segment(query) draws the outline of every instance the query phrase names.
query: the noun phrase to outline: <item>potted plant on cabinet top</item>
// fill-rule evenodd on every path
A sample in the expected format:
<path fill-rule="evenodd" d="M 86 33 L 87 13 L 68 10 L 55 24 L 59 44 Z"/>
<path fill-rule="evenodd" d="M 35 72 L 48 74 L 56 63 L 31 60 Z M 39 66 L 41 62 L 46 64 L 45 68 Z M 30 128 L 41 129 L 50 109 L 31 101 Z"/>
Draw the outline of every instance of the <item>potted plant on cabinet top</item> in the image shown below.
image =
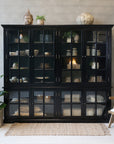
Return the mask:
<path fill-rule="evenodd" d="M 36 20 L 38 25 L 44 25 L 45 17 L 46 16 L 36 16 Z"/>
<path fill-rule="evenodd" d="M 3 119 L 4 109 L 6 106 L 6 104 L 2 101 L 0 101 L 0 128 L 3 124 Z M 0 90 L 0 97 L 3 97 L 5 93 L 6 95 L 7 92 L 3 90 Z M 4 76 L 2 75 L 0 77 L 1 78 Z"/>

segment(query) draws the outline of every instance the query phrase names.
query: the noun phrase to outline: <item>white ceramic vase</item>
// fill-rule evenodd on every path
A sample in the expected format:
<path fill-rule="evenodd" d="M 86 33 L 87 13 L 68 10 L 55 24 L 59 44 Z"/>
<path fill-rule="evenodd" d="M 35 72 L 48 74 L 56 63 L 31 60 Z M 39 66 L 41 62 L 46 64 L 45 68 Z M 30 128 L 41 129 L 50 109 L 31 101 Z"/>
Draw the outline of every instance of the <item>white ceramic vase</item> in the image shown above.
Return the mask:
<path fill-rule="evenodd" d="M 38 19 L 37 22 L 38 25 L 44 25 L 44 20 L 42 20 Z"/>

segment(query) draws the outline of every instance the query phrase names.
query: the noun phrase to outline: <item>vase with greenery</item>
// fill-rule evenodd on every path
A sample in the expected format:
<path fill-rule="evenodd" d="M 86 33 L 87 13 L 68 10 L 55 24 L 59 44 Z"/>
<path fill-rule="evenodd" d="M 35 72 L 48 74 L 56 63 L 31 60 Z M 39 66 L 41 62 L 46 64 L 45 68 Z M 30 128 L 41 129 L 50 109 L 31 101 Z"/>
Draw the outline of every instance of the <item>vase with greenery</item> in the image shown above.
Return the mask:
<path fill-rule="evenodd" d="M 3 124 L 3 117 L 4 109 L 6 106 L 6 104 L 2 101 L 0 101 L 0 128 Z M 7 92 L 3 90 L 0 90 L 0 97 L 3 97 L 5 93 L 6 95 Z M 1 78 L 4 76 L 2 75 L 0 77 Z"/>
<path fill-rule="evenodd" d="M 63 37 L 64 41 L 65 39 L 67 43 L 71 43 L 71 39 L 75 37 L 76 33 L 74 32 L 71 33 L 71 31 L 67 31 L 69 32 L 64 32 Z M 72 37 L 71 38 L 71 36 L 72 36 Z"/>
<path fill-rule="evenodd" d="M 36 20 L 38 25 L 44 25 L 45 17 L 46 16 L 36 16 Z"/>

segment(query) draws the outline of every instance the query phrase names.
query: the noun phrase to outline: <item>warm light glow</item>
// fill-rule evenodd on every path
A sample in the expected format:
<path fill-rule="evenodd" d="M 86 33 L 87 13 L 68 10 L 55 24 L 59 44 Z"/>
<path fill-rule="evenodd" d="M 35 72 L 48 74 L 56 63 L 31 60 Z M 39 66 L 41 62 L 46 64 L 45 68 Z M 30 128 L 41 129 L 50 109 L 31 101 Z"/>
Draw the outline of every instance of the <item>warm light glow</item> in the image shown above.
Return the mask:
<path fill-rule="evenodd" d="M 72 61 L 72 64 L 76 64 L 76 60 L 74 58 Z"/>
<path fill-rule="evenodd" d="M 72 64 L 77 64 L 75 59 L 72 59 Z M 71 64 L 71 60 L 70 59 L 69 64 Z"/>

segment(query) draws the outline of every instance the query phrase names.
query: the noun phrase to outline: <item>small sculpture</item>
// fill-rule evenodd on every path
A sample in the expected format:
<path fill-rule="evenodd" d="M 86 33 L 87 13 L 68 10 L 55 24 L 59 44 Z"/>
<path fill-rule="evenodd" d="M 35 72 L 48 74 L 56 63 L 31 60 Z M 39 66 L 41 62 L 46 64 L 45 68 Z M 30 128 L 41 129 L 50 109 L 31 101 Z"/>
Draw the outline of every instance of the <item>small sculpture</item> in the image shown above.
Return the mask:
<path fill-rule="evenodd" d="M 27 13 L 26 14 L 25 12 L 24 19 L 26 25 L 31 25 L 33 22 L 33 17 L 31 13 L 30 14 L 30 10 L 29 9 Z"/>
<path fill-rule="evenodd" d="M 89 13 L 83 13 L 77 17 L 76 20 L 77 24 L 93 24 L 94 20 L 94 17 Z"/>

